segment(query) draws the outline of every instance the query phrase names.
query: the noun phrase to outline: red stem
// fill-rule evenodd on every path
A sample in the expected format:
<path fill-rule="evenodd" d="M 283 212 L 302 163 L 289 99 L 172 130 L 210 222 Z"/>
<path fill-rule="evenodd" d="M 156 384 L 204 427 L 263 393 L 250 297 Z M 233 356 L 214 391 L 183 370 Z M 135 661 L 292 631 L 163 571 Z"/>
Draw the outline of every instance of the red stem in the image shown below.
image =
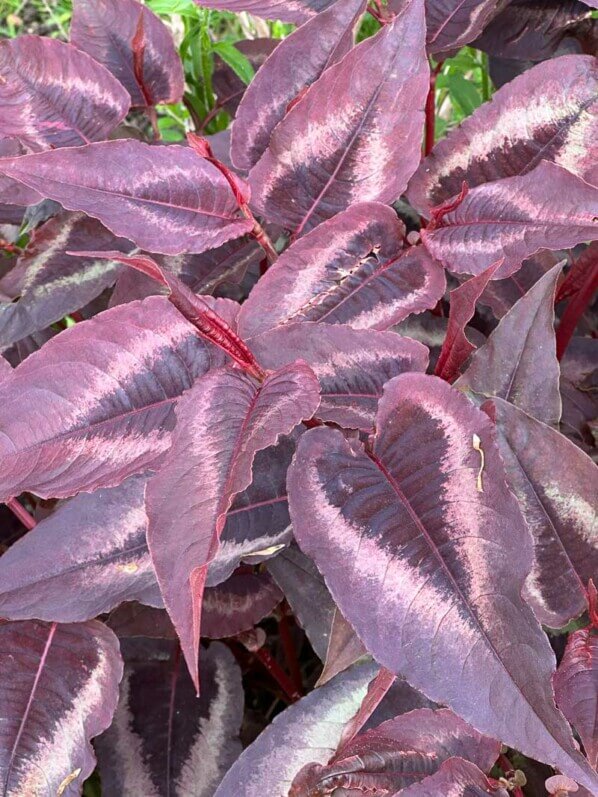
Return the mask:
<path fill-rule="evenodd" d="M 498 765 L 503 771 L 504 775 L 507 779 L 511 779 L 515 775 L 515 770 L 512 764 L 506 755 L 500 754 L 498 761 Z M 525 797 L 521 788 L 522 787 L 516 786 L 512 789 L 511 794 L 515 797 Z"/>
<path fill-rule="evenodd" d="M 434 147 L 435 139 L 436 94 L 436 82 L 437 76 L 442 68 L 444 62 L 440 61 L 430 74 L 429 92 L 426 99 L 425 112 L 425 134 L 424 155 L 428 156 Z"/>
<path fill-rule="evenodd" d="M 303 694 L 303 688 L 302 677 L 297 654 L 291 631 L 289 615 L 283 610 L 284 613 L 279 621 L 279 634 L 287 665 L 296 690 L 299 694 Z"/>
<path fill-rule="evenodd" d="M 6 501 L 6 505 L 28 530 L 33 529 L 36 525 L 36 521 L 30 513 L 13 497 Z"/>
<path fill-rule="evenodd" d="M 288 699 L 292 702 L 299 700 L 301 696 L 288 676 L 266 648 L 263 647 L 253 653 L 260 662 L 280 687 Z"/>
<path fill-rule="evenodd" d="M 590 304 L 594 293 L 598 288 L 598 263 L 595 263 L 588 271 L 576 294 L 570 300 L 561 318 L 556 334 L 556 351 L 558 360 L 561 360 L 580 320 L 587 308 Z"/>

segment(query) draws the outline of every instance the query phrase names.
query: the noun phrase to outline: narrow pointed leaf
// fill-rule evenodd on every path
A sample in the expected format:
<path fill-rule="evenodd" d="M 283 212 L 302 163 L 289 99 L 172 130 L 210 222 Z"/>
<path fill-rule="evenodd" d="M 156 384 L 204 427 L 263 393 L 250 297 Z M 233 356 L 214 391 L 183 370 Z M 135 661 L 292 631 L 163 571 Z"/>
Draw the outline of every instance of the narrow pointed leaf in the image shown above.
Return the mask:
<path fill-rule="evenodd" d="M 238 13 L 246 12 L 259 17 L 298 24 L 303 23 L 316 14 L 330 6 L 333 0 L 202 0 L 201 6 Z"/>
<path fill-rule="evenodd" d="M 350 624 L 345 619 L 339 609 L 335 606 L 329 635 L 328 646 L 324 663 L 324 667 L 317 682 L 317 686 L 323 685 L 353 664 L 366 654 L 365 647 Z"/>
<path fill-rule="evenodd" d="M 62 622 L 86 621 L 112 609 L 125 600 L 134 600 L 158 607 L 163 605 L 148 551 L 146 540 L 147 521 L 144 500 L 146 478 L 138 475 L 115 487 L 80 494 L 62 505 L 10 548 L 0 559 L 0 615 L 10 620 L 33 619 Z"/>
<path fill-rule="evenodd" d="M 26 490 L 44 497 L 66 497 L 80 491 L 116 485 L 129 475 L 144 470 L 164 453 L 170 444 L 170 430 L 174 423 L 173 409 L 178 397 L 213 366 L 222 366 L 226 360 L 222 352 L 198 337 L 194 329 L 164 297 L 151 297 L 144 301 L 112 309 L 57 335 L 15 369 L 13 377 L 0 385 L 0 496 L 3 501 Z"/>
<path fill-rule="evenodd" d="M 181 101 L 184 88 L 184 78 L 182 66 L 169 29 L 150 9 L 135 0 L 74 0 L 70 34 L 70 41 L 78 48 L 106 67 L 130 93 L 132 106 L 151 106 L 161 103 L 176 103 Z"/>
<path fill-rule="evenodd" d="M 38 150 L 59 147 L 71 147 L 105 139 L 126 115 L 130 104 L 129 94 L 109 72 L 85 53 L 70 45 L 53 39 L 27 35 L 0 41 L 0 103 L 4 108 L 0 123 L 0 136 L 14 137 L 31 149 Z"/>
<path fill-rule="evenodd" d="M 438 772 L 419 783 L 405 789 L 400 792 L 401 797 L 444 797 L 484 797 L 488 794 L 492 797 L 508 797 L 509 793 L 505 788 L 493 786 L 482 771 L 473 764 L 460 758 L 451 758 L 443 763 Z"/>
<path fill-rule="evenodd" d="M 513 275 L 504 279 L 490 280 L 480 299 L 480 303 L 489 306 L 496 318 L 501 319 L 513 306 L 518 300 L 522 298 L 539 279 L 562 260 L 557 254 L 546 250 L 542 250 L 522 263 L 521 268 Z"/>
<path fill-rule="evenodd" d="M 253 628 L 256 624 L 270 614 L 283 598 L 283 594 L 267 573 L 253 572 L 240 572 L 232 575 L 226 582 L 205 590 L 202 605 L 201 629 L 203 637 L 216 638 L 231 637 Z"/>
<path fill-rule="evenodd" d="M 458 194 L 464 180 L 470 188 L 504 178 L 525 174 L 537 166 L 542 159 L 552 161 L 588 180 L 596 164 L 595 142 L 598 135 L 596 112 L 598 105 L 598 68 L 595 57 L 577 55 L 566 55 L 535 66 L 497 91 L 492 101 L 481 106 L 457 128 L 435 146 L 411 180 L 408 191 L 410 202 L 422 213 L 429 217 L 431 208 Z"/>
<path fill-rule="evenodd" d="M 555 708 L 550 681 L 555 663 L 548 641 L 520 593 L 532 563 L 532 542 L 516 502 L 508 489 L 490 420 L 460 393 L 438 378 L 408 373 L 388 382 L 380 406 L 370 455 L 359 442 L 346 440 L 339 430 L 315 428 L 302 435 L 288 479 L 291 516 L 297 541 L 320 569 L 336 602 L 376 660 L 393 672 L 400 673 L 431 699 L 443 702 L 480 731 L 559 768 L 591 789 L 598 781 L 576 751 L 568 726 Z M 517 550 L 517 557 L 504 557 L 505 550 Z"/>
<path fill-rule="evenodd" d="M 585 584 L 595 575 L 598 558 L 598 515 L 595 508 L 595 500 L 598 493 L 598 473 L 594 462 L 579 448 L 558 432 L 504 401 L 496 399 L 482 406 L 496 422 L 499 446 L 510 488 L 516 496 L 533 537 L 535 561 L 526 583 L 525 596 L 541 623 L 555 629 L 562 627 L 586 609 Z"/>
<path fill-rule="evenodd" d="M 30 621 L 0 624 L 0 667 L 3 675 L 0 704 L 0 781 L 4 797 L 22 797 L 26 795 L 62 795 L 73 797 L 81 793 L 82 784 L 95 768 L 95 757 L 89 740 L 109 727 L 118 699 L 118 685 L 123 673 L 117 639 L 108 628 L 95 620 L 84 624 L 58 625 Z M 70 776 L 72 782 L 60 792 L 60 787 Z"/>
<path fill-rule="evenodd" d="M 216 51 L 212 81 L 214 91 L 218 98 L 218 103 L 228 112 L 231 117 L 235 116 L 240 103 L 248 87 L 248 83 L 223 58 L 220 53 Z M 274 49 L 281 43 L 281 39 L 263 38 L 241 40 L 230 46 L 230 50 L 245 61 L 245 71 L 247 71 L 247 64 L 253 71 L 254 77 Z M 233 166 L 230 161 L 231 137 L 231 128 L 224 131 L 228 138 L 225 159 L 212 148 L 219 160 L 225 162 L 227 166 Z M 218 42 L 222 45 L 227 43 Z"/>
<path fill-rule="evenodd" d="M 562 409 L 559 388 L 560 369 L 557 359 L 554 332 L 554 300 L 557 282 L 562 269 L 561 265 L 557 265 L 548 272 L 521 298 L 501 320 L 484 345 L 478 349 L 466 371 L 455 385 L 461 389 L 467 389 L 489 397 L 495 396 L 510 402 L 534 417 L 546 423 L 558 423 Z"/>
<path fill-rule="evenodd" d="M 411 0 L 400 15 L 377 34 L 356 47 L 339 63 L 332 66 L 310 87 L 305 95 L 277 126 L 272 135 L 268 149 L 250 174 L 254 207 L 267 218 L 300 233 L 308 230 L 358 201 L 375 200 L 388 204 L 400 196 L 418 163 L 429 70 L 425 56 L 423 0 Z"/>
<path fill-rule="evenodd" d="M 176 145 L 158 147 L 132 140 L 114 140 L 66 150 L 53 151 L 0 160 L 0 172 L 38 191 L 41 195 L 55 200 L 69 210 L 80 210 L 99 220 L 116 235 L 128 238 L 144 249 L 165 254 L 179 254 L 183 252 L 201 252 L 249 232 L 254 225 L 240 215 L 237 203 L 224 176 L 214 166 L 198 156 L 189 148 Z"/>
<path fill-rule="evenodd" d="M 231 653 L 222 644 L 214 643 L 201 654 L 202 695 L 196 697 L 191 679 L 177 656 L 165 660 L 160 655 L 132 661 L 126 665 L 119 703 L 112 726 L 96 743 L 103 792 L 109 795 L 137 795 L 145 797 L 189 797 L 212 797 L 219 781 L 242 750 L 238 737 L 243 714 L 243 694 L 240 671 Z"/>
<path fill-rule="evenodd" d="M 13 206 L 29 206 L 37 204 L 43 200 L 42 196 L 28 187 L 6 177 L 0 175 L 0 198 L 3 203 L 6 203 L 6 208 L 16 212 L 21 208 Z M 0 157 L 15 157 L 24 154 L 25 150 L 20 143 L 17 138 L 0 138 Z M 17 221 L 20 225 L 21 220 Z"/>
<path fill-rule="evenodd" d="M 236 114 L 231 137 L 231 156 L 236 168 L 248 170 L 254 166 L 266 150 L 273 130 L 286 114 L 289 104 L 321 75 L 327 67 L 337 62 L 349 51 L 353 44 L 353 29 L 365 6 L 365 0 L 340 0 L 294 32 L 280 43 L 261 68 L 245 92 Z"/>
<path fill-rule="evenodd" d="M 252 336 L 289 322 L 310 321 L 348 324 L 356 328 L 385 329 L 410 315 L 435 306 L 446 288 L 444 269 L 421 247 L 402 248 L 404 228 L 392 210 L 378 203 L 358 203 L 301 238 L 285 251 L 253 289 L 248 300 L 242 307 L 239 322 L 240 333 L 245 336 Z"/>
<path fill-rule="evenodd" d="M 579 734 L 591 765 L 595 767 L 598 765 L 598 635 L 590 627 L 573 632 L 569 637 L 566 649 L 554 679 L 554 685 L 557 702 L 560 708 Z"/>
<path fill-rule="evenodd" d="M 268 368 L 279 368 L 299 357 L 312 368 L 320 383 L 321 401 L 317 414 L 319 419 L 336 423 L 346 428 L 356 428 L 370 431 L 373 426 L 378 401 L 382 394 L 383 385 L 393 377 L 408 371 L 425 371 L 428 363 L 428 352 L 422 344 L 394 333 L 352 328 L 341 324 L 330 325 L 305 322 L 281 326 L 252 339 L 251 346 L 259 362 Z"/>
<path fill-rule="evenodd" d="M 356 665 L 338 676 L 326 685 L 316 689 L 280 714 L 241 755 L 224 778 L 213 797 L 238 797 L 241 793 L 245 797 L 287 797 L 294 777 L 303 766 L 311 762 L 326 763 L 335 752 L 345 725 L 357 711 L 366 693 L 368 684 L 375 677 L 378 666 L 370 662 Z"/>
<path fill-rule="evenodd" d="M 148 540 L 152 558 L 166 607 L 177 630 L 192 677 L 196 683 L 201 601 L 208 565 L 216 555 L 227 512 L 235 495 L 249 486 L 255 453 L 276 443 L 279 435 L 289 434 L 300 421 L 311 417 L 319 404 L 319 389 L 317 380 L 306 364 L 296 363 L 272 374 L 260 385 L 241 372 L 219 369 L 196 383 L 180 402 L 176 414 L 177 422 L 170 450 L 158 474 L 150 480 L 147 490 L 147 508 L 149 519 Z"/>

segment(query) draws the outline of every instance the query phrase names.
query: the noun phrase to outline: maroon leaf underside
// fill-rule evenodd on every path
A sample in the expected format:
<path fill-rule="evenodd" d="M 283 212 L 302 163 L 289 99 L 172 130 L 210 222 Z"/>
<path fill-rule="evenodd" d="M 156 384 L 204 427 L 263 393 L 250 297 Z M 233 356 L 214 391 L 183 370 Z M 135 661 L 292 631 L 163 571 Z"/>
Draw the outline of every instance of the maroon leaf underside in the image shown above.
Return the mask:
<path fill-rule="evenodd" d="M 383 666 L 403 675 L 430 698 L 445 703 L 473 726 L 534 758 L 552 763 L 590 789 L 596 785 L 596 777 L 576 750 L 568 727 L 555 708 L 550 681 L 555 663 L 547 638 L 519 594 L 532 563 L 531 539 L 516 502 L 507 488 L 491 422 L 460 393 L 436 377 L 405 373 L 388 383 L 379 406 L 375 437 L 369 455 L 361 444 L 332 429 L 312 429 L 302 436 L 288 479 L 291 517 L 297 541 L 323 573 L 333 597 L 368 649 Z M 504 550 L 518 550 L 517 559 L 504 559 Z M 439 640 L 450 637 L 450 645 Z"/>
<path fill-rule="evenodd" d="M 150 9 L 135 0 L 74 0 L 70 39 L 73 45 L 90 55 L 94 60 L 107 68 L 129 92 L 132 105 L 145 107 L 163 103 L 176 103 L 181 101 L 184 89 L 183 69 L 169 29 Z"/>
<path fill-rule="evenodd" d="M 198 381 L 179 403 L 176 412 L 177 422 L 170 449 L 160 470 L 149 482 L 146 496 L 149 521 L 148 540 L 150 551 L 166 607 L 181 639 L 181 646 L 193 678 L 197 685 L 197 658 L 200 630 L 200 607 L 208 566 L 216 555 L 227 512 L 235 495 L 249 486 L 255 453 L 274 445 L 280 435 L 289 434 L 300 421 L 311 417 L 319 404 L 319 388 L 317 380 L 306 364 L 296 363 L 269 375 L 261 386 L 240 371 L 217 370 Z"/>
<path fill-rule="evenodd" d="M 216 247 L 251 231 L 253 223 L 242 217 L 227 180 L 217 168 L 195 154 L 190 148 L 177 145 L 158 147 L 132 140 L 116 140 L 79 147 L 33 154 L 17 158 L 0 159 L 0 172 L 22 183 L 71 210 L 79 210 L 99 220 L 116 235 L 126 237 L 148 251 L 166 254 L 197 253 Z"/>
<path fill-rule="evenodd" d="M 418 211 L 428 217 L 432 208 L 458 194 L 464 181 L 472 188 L 485 183 L 528 173 L 538 165 L 542 159 L 552 161 L 585 179 L 590 179 L 595 170 L 597 155 L 595 143 L 598 137 L 595 111 L 598 101 L 598 69 L 594 58 L 589 56 L 567 55 L 538 65 L 508 83 L 453 131 L 437 144 L 410 181 L 408 195 L 410 201 Z"/>
<path fill-rule="evenodd" d="M 29 621 L 0 624 L 0 666 L 3 673 L 0 706 L 0 780 L 5 797 L 20 797 L 24 795 L 61 794 L 70 797 L 80 794 L 83 782 L 92 772 L 96 763 L 90 740 L 109 727 L 118 699 L 118 685 L 122 675 L 122 666 L 117 639 L 109 629 L 97 621 L 81 624 L 58 625 Z"/>
<path fill-rule="evenodd" d="M 222 352 L 198 337 L 194 329 L 163 296 L 151 298 L 108 310 L 57 335 L 24 361 L 0 387 L 0 496 L 3 501 L 26 490 L 42 497 L 67 497 L 79 491 L 115 486 L 128 476 L 143 471 L 157 462 L 170 445 L 170 432 L 174 423 L 173 409 L 178 397 L 211 368 L 223 366 L 227 358 Z"/>
<path fill-rule="evenodd" d="M 16 137 L 23 145 L 35 151 L 58 147 L 71 147 L 105 139 L 126 115 L 130 104 L 129 94 L 117 80 L 100 64 L 73 46 L 54 39 L 27 35 L 0 42 L 0 103 L 4 109 L 0 121 L 0 136 Z"/>
<path fill-rule="evenodd" d="M 232 575 L 226 582 L 205 590 L 202 603 L 201 632 L 203 637 L 216 639 L 235 636 L 254 627 L 260 621 L 270 614 L 283 598 L 283 594 L 267 573 L 241 572 Z"/>
<path fill-rule="evenodd" d="M 308 21 L 280 43 L 260 68 L 255 77 L 246 89 L 236 114 L 231 133 L 231 155 L 233 162 L 238 169 L 250 170 L 255 165 L 266 150 L 273 130 L 284 117 L 291 102 L 308 87 L 331 65 L 339 61 L 353 47 L 353 30 L 366 5 L 365 0 L 342 0 Z"/>
<path fill-rule="evenodd" d="M 269 220 L 294 230 L 299 235 L 358 201 L 375 200 L 388 204 L 400 196 L 419 161 L 429 69 L 424 50 L 424 24 L 423 0 L 411 0 L 400 15 L 377 34 L 358 45 L 340 62 L 330 67 L 307 91 L 274 130 L 267 151 L 249 174 L 253 207 Z"/>
<path fill-rule="evenodd" d="M 339 609 L 335 606 L 332 617 L 325 660 L 323 669 L 318 679 L 316 686 L 322 686 L 338 674 L 343 671 L 367 654 L 364 646 L 352 627 L 343 616 Z"/>

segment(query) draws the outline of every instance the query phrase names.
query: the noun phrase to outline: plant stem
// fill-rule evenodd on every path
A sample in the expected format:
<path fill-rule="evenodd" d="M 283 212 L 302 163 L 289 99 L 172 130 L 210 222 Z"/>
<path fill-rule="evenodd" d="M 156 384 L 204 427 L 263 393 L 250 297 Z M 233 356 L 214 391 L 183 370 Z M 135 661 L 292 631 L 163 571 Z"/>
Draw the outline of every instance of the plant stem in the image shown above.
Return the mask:
<path fill-rule="evenodd" d="M 279 621 L 279 634 L 287 665 L 296 690 L 299 694 L 303 694 L 303 688 L 302 677 L 297 654 L 291 631 L 290 622 L 290 618 L 286 609 L 282 609 L 283 614 Z"/>
<path fill-rule="evenodd" d="M 295 702 L 300 699 L 301 695 L 298 691 L 289 677 L 278 663 L 266 648 L 262 647 L 252 654 L 256 657 L 280 687 L 285 695 L 291 702 Z"/>
<path fill-rule="evenodd" d="M 245 217 L 252 221 L 254 225 L 251 233 L 265 253 L 269 266 L 276 261 L 278 254 L 270 238 L 264 229 L 255 218 L 247 205 L 243 202 L 240 206 L 242 212 Z"/>
<path fill-rule="evenodd" d="M 424 155 L 428 156 L 434 147 L 435 139 L 436 98 L 436 82 L 437 76 L 442 68 L 444 62 L 440 61 L 435 68 L 431 69 L 430 76 L 429 91 L 426 99 L 425 112 L 425 134 Z"/>
<path fill-rule="evenodd" d="M 36 525 L 36 521 L 30 513 L 13 497 L 6 501 L 6 505 L 28 530 L 33 529 Z"/>
<path fill-rule="evenodd" d="M 598 263 L 595 263 L 588 271 L 578 291 L 570 300 L 562 316 L 556 332 L 556 347 L 557 359 L 560 361 L 563 356 L 579 322 L 584 313 L 591 302 L 594 293 L 598 288 Z"/>
<path fill-rule="evenodd" d="M 508 779 L 514 778 L 515 770 L 508 757 L 504 754 L 500 754 L 498 761 L 498 766 L 503 770 L 504 776 Z M 514 786 L 511 792 L 514 797 L 524 797 L 522 790 L 519 786 Z"/>

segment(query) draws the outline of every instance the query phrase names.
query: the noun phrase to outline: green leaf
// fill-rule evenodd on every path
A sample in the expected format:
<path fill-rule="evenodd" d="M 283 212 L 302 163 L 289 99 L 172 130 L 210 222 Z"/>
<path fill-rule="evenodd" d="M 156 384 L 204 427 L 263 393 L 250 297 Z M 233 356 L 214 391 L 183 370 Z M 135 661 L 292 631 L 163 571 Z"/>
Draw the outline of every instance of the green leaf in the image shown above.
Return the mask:
<path fill-rule="evenodd" d="M 255 73 L 252 65 L 248 59 L 232 44 L 226 41 L 221 41 L 213 43 L 213 51 L 219 55 L 221 59 L 225 62 L 246 85 L 250 83 Z"/>
<path fill-rule="evenodd" d="M 482 99 L 480 94 L 474 83 L 458 74 L 449 74 L 445 76 L 446 84 L 452 100 L 457 104 L 464 115 L 468 116 L 478 107 L 482 104 Z"/>

